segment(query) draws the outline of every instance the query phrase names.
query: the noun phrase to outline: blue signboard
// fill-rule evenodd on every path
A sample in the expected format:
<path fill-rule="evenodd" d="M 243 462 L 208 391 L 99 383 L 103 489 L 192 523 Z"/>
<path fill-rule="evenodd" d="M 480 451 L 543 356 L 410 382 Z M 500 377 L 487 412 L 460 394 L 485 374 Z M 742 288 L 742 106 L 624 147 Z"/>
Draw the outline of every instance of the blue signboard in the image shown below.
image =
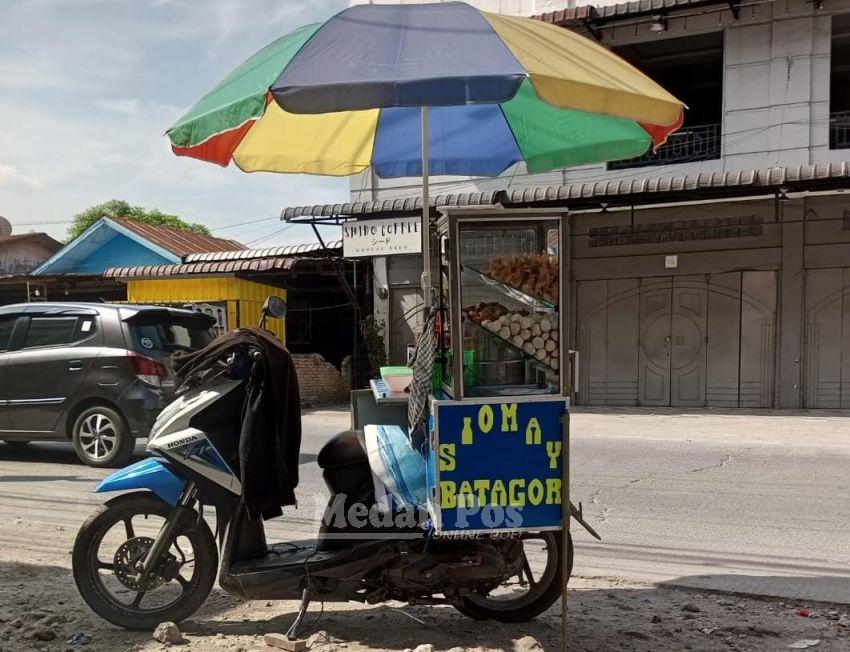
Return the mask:
<path fill-rule="evenodd" d="M 562 398 L 535 397 L 510 400 L 488 399 L 484 401 L 434 401 L 432 406 L 433 449 L 428 463 L 429 507 L 439 533 L 463 533 L 499 530 L 540 530 L 560 527 L 561 518 L 562 418 L 566 410 L 566 401 Z"/>

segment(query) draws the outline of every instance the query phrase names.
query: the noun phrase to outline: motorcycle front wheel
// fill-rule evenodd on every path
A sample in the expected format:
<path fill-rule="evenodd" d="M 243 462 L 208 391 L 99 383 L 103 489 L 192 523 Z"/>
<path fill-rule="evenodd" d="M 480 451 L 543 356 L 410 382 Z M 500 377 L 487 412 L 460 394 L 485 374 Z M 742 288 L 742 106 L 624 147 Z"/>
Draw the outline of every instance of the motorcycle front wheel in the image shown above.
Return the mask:
<path fill-rule="evenodd" d="M 531 620 L 551 607 L 561 595 L 563 546 L 561 532 L 525 532 L 521 536 L 523 547 L 523 571 L 517 576 L 513 576 L 487 593 L 471 595 L 463 598 L 461 605 L 456 605 L 456 609 L 468 617 L 478 620 L 494 620 L 506 623 L 516 623 Z M 568 578 L 572 571 L 573 553 L 571 536 L 568 540 Z"/>
<path fill-rule="evenodd" d="M 183 518 L 174 531 L 171 541 L 148 577 L 143 582 L 139 577 L 138 568 L 173 508 L 150 492 L 137 492 L 119 496 L 101 507 L 84 523 L 76 538 L 72 557 L 73 575 L 81 595 L 92 610 L 111 623 L 129 630 L 152 630 L 163 621 L 179 622 L 192 614 L 204 602 L 214 583 L 218 566 L 218 552 L 215 540 L 206 522 L 200 518 Z"/>

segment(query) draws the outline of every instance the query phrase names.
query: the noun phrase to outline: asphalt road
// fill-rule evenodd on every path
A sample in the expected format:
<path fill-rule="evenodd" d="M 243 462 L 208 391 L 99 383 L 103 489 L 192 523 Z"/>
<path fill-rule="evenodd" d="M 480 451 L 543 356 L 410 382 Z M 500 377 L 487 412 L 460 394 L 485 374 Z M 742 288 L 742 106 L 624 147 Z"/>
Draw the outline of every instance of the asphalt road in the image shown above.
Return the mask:
<path fill-rule="evenodd" d="M 605 539 L 598 543 L 583 531 L 575 531 L 577 576 L 603 577 L 824 601 L 850 603 L 850 417 L 825 414 L 744 414 L 607 411 L 602 413 L 575 413 L 572 422 L 573 498 L 584 503 L 585 515 Z M 13 554 L 16 561 L 67 565 L 75 531 L 102 498 L 89 491 L 107 472 L 80 465 L 68 444 L 34 444 L 21 450 L 0 445 L 0 550 L 0 560 Z M 345 410 L 319 410 L 305 414 L 299 506 L 268 526 L 269 540 L 312 537 L 326 494 L 315 458 L 325 440 L 349 424 Z"/>
<path fill-rule="evenodd" d="M 672 412 L 633 412 L 577 413 L 573 419 L 573 487 L 575 498 L 583 501 L 589 521 L 596 523 L 604 541 L 599 544 L 582 535 L 575 571 L 580 574 L 668 582 L 678 585 L 766 595 L 850 603 L 850 419 L 843 415 L 706 413 L 692 415 Z"/>

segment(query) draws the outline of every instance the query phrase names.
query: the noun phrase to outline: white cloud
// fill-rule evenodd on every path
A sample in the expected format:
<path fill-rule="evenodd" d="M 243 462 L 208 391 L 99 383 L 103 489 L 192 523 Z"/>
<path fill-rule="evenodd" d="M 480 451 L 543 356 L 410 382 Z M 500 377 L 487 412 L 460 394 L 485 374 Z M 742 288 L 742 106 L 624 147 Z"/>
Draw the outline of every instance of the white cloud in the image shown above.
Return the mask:
<path fill-rule="evenodd" d="M 307 23 L 316 22 L 318 18 L 325 18 L 334 12 L 342 9 L 349 3 L 338 0 L 292 0 L 285 2 L 276 1 L 256 2 L 246 6 L 245 0 L 216 0 L 207 3 L 208 13 L 212 19 L 206 23 L 211 30 L 214 39 L 219 43 L 236 37 L 261 31 L 268 34 L 272 30 L 267 42 Z M 258 21 L 258 14 L 263 17 Z"/>
<path fill-rule="evenodd" d="M 7 185 L 18 185 L 33 189 L 42 187 L 42 182 L 35 177 L 23 173 L 14 165 L 4 164 L 0 164 L 0 186 Z"/>
<path fill-rule="evenodd" d="M 138 98 L 120 97 L 118 98 L 102 98 L 94 100 L 94 105 L 101 110 L 129 119 L 135 119 L 150 120 L 157 124 L 157 129 L 161 133 L 175 120 L 186 112 L 189 107 L 179 107 L 174 105 Z"/>
<path fill-rule="evenodd" d="M 133 98 L 124 98 L 111 100 L 105 99 L 96 100 L 96 105 L 107 111 L 121 115 L 133 116 L 138 115 L 140 108 L 140 100 Z"/>
<path fill-rule="evenodd" d="M 27 90 L 36 88 L 56 91 L 73 89 L 77 88 L 77 84 L 73 78 L 63 73 L 60 66 L 48 58 L 28 55 L 20 56 L 4 55 L 0 63 L 0 89 L 9 90 Z"/>

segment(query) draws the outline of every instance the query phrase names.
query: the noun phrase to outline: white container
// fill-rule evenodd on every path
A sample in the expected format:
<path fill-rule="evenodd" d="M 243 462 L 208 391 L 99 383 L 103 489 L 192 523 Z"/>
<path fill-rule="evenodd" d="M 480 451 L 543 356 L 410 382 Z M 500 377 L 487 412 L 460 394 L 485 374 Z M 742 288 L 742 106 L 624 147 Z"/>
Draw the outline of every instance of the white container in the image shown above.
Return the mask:
<path fill-rule="evenodd" d="M 381 367 L 381 375 L 388 388 L 391 393 L 400 393 L 406 391 L 413 379 L 413 371 L 410 367 L 398 366 L 393 367 Z"/>

